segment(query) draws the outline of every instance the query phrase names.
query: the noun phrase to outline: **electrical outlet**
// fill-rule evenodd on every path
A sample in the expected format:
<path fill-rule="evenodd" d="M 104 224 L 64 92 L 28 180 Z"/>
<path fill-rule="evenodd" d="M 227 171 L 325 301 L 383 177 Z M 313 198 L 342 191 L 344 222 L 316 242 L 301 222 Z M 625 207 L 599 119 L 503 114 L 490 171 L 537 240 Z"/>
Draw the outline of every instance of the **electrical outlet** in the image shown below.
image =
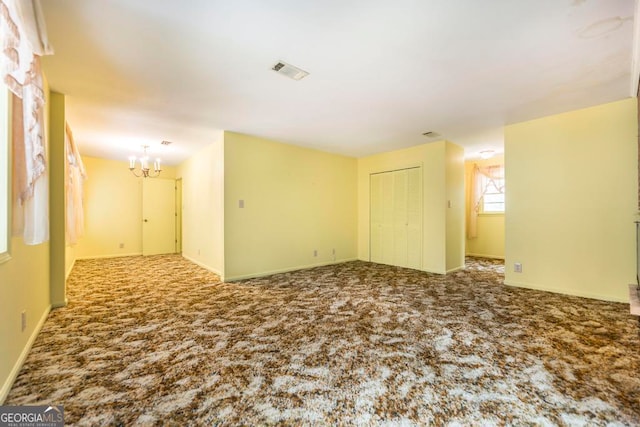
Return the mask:
<path fill-rule="evenodd" d="M 316 257 L 318 256 L 318 251 L 316 250 L 313 251 L 313 256 Z"/>
<path fill-rule="evenodd" d="M 27 320 L 26 311 L 22 311 L 21 314 L 21 331 L 25 331 L 27 326 Z"/>
<path fill-rule="evenodd" d="M 520 263 L 515 263 L 514 266 L 514 272 L 518 273 L 522 273 L 522 264 Z"/>
<path fill-rule="evenodd" d="M 120 243 L 119 246 L 120 249 L 124 248 L 124 243 Z"/>
<path fill-rule="evenodd" d="M 335 249 L 336 248 L 332 249 L 332 255 L 335 255 L 336 253 Z"/>
<path fill-rule="evenodd" d="M 199 256 L 201 254 L 201 250 L 199 248 L 197 252 L 198 254 Z"/>

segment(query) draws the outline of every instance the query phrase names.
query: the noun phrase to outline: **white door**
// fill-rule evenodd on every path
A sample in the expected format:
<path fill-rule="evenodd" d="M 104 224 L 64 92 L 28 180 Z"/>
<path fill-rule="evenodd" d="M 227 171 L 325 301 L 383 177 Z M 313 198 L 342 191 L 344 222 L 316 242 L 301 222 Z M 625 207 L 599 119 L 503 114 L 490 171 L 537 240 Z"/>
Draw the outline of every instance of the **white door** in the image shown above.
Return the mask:
<path fill-rule="evenodd" d="M 401 170 L 393 173 L 393 216 L 392 220 L 393 226 L 393 235 L 392 239 L 393 255 L 391 264 L 398 266 L 406 266 L 408 257 L 407 248 L 407 191 L 407 170 Z"/>
<path fill-rule="evenodd" d="M 422 212 L 422 176 L 420 168 L 407 169 L 407 258 L 406 267 L 416 269 L 422 269 L 422 252 L 423 232 L 422 225 L 423 221 Z"/>
<path fill-rule="evenodd" d="M 370 176 L 370 260 L 374 262 L 388 264 L 393 264 L 394 255 L 393 238 L 394 233 L 393 214 L 393 204 L 389 202 L 393 196 L 393 189 L 394 183 L 392 175 L 387 173 L 371 174 Z"/>
<path fill-rule="evenodd" d="M 382 263 L 382 204 L 383 202 L 381 180 L 381 174 L 372 174 L 370 177 L 370 261 L 378 263 Z"/>
<path fill-rule="evenodd" d="M 370 175 L 370 260 L 374 262 L 411 268 L 420 269 L 422 264 L 422 180 L 420 167 L 374 174 Z"/>
<path fill-rule="evenodd" d="M 176 198 L 175 205 L 176 213 L 175 217 L 176 231 L 176 242 L 175 253 L 182 253 L 182 179 L 177 179 L 175 188 L 176 192 Z"/>
<path fill-rule="evenodd" d="M 150 255 L 175 253 L 176 249 L 176 210 L 175 181 L 170 179 L 150 178 L 145 178 L 143 181 L 142 231 L 143 255 Z"/>

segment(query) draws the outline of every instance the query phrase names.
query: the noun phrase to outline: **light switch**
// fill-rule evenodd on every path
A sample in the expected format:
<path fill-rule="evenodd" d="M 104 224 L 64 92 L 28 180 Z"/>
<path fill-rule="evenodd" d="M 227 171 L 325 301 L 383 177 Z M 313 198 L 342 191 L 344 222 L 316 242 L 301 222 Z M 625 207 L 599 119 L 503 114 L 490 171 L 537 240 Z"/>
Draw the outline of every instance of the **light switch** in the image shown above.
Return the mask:
<path fill-rule="evenodd" d="M 244 200 L 240 199 L 242 200 L 239 200 L 239 208 L 244 208 Z"/>

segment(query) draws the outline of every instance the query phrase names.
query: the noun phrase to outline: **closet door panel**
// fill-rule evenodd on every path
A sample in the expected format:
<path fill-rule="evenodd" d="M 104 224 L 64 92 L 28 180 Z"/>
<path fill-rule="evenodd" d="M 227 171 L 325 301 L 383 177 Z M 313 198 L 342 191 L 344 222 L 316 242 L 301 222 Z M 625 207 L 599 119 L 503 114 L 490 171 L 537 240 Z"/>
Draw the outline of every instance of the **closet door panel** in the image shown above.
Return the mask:
<path fill-rule="evenodd" d="M 393 243 L 394 233 L 394 206 L 393 202 L 394 194 L 394 176 L 390 173 L 380 174 L 381 180 L 382 215 L 381 228 L 381 263 L 389 264 L 393 264 L 394 254 L 394 247 Z"/>
<path fill-rule="evenodd" d="M 421 169 L 413 168 L 370 175 L 370 260 L 374 262 L 418 269 L 422 267 L 422 178 Z"/>
<path fill-rule="evenodd" d="M 370 175 L 370 261 L 379 263 L 382 262 L 382 205 L 383 201 L 382 196 L 382 191 L 381 178 L 379 174 Z"/>
<path fill-rule="evenodd" d="M 407 260 L 407 267 L 417 269 L 422 269 L 422 242 L 423 238 L 422 225 L 422 174 L 420 168 L 416 168 L 407 170 L 407 251 L 408 255 Z"/>
<path fill-rule="evenodd" d="M 405 267 L 407 266 L 408 249 L 407 244 L 407 215 L 408 211 L 407 206 L 407 181 L 408 175 L 406 170 L 400 170 L 392 173 L 394 179 L 393 200 L 394 211 L 393 220 L 394 229 L 393 230 L 393 265 Z"/>

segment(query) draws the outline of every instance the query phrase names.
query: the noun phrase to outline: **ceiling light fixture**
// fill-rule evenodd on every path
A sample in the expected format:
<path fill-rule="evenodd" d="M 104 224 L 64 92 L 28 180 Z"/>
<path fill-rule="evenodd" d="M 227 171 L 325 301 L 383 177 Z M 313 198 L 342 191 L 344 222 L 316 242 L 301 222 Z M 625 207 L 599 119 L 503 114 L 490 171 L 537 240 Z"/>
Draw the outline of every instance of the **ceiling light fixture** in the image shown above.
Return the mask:
<path fill-rule="evenodd" d="M 495 155 L 495 151 L 493 150 L 482 150 L 484 151 L 480 151 L 479 154 L 482 159 L 488 159 L 494 156 Z"/>
<path fill-rule="evenodd" d="M 161 171 L 161 159 L 157 157 L 153 165 L 153 171 L 152 173 L 149 167 L 149 158 L 147 154 L 147 149 L 150 147 L 144 144 L 143 149 L 143 155 L 138 159 L 134 156 L 129 156 L 129 169 L 136 177 L 140 177 L 147 178 L 147 177 L 154 178 L 159 176 Z M 139 160 L 140 167 L 138 171 L 136 168 L 136 160 Z"/>

